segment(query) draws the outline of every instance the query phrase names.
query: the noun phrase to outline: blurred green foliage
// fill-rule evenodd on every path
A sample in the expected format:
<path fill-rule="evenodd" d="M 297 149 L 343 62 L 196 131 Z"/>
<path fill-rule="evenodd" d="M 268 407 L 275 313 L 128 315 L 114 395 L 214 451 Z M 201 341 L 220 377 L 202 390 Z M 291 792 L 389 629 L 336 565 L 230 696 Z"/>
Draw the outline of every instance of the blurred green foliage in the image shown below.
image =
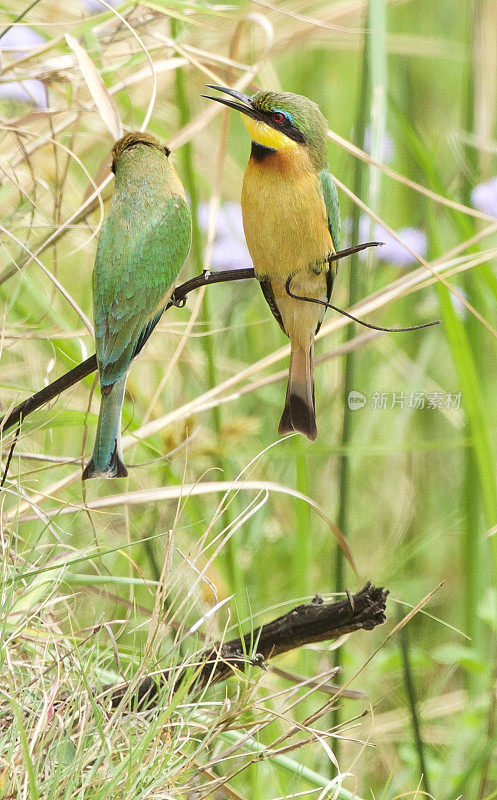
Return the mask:
<path fill-rule="evenodd" d="M 10 709 L 19 725 L 31 679 L 56 659 L 58 637 L 68 648 L 87 637 L 72 632 L 116 619 L 128 621 L 113 627 L 123 668 L 135 670 L 146 651 L 155 587 L 164 564 L 168 531 L 174 528 L 174 547 L 166 594 L 157 611 L 166 615 L 155 657 L 180 659 L 200 644 L 188 638 L 174 651 L 174 624 L 191 625 L 219 600 L 236 594 L 210 621 L 215 637 L 250 613 L 255 625 L 304 595 L 333 592 L 337 547 L 329 528 L 312 509 L 289 494 L 273 494 L 252 514 L 255 491 L 231 492 L 229 511 L 218 512 L 219 492 L 171 501 L 160 497 L 161 487 L 234 479 L 259 454 L 244 479 L 276 482 L 309 495 L 332 521 L 336 519 L 340 487 L 339 456 L 346 455 L 350 469 L 348 540 L 360 575 L 345 567 L 345 584 L 356 590 L 367 578 L 390 589 L 388 626 L 442 583 L 426 608 L 409 622 L 410 660 L 415 683 L 431 790 L 436 798 L 492 797 L 497 784 L 495 753 L 495 539 L 495 478 L 497 366 L 495 335 L 439 285 L 428 285 L 386 304 L 368 319 L 382 325 L 407 325 L 442 317 L 443 324 L 431 330 L 383 336 L 355 349 L 355 389 L 368 399 L 353 415 L 350 443 L 342 447 L 344 356 L 327 360 L 315 371 L 319 437 L 314 445 L 294 437 L 275 443 L 285 388 L 283 376 L 271 383 L 266 377 L 286 366 L 286 358 L 259 369 L 221 393 L 216 414 L 187 404 L 286 345 L 255 282 L 211 287 L 208 310 L 192 295 L 186 308 L 168 311 L 129 375 L 122 425 L 131 436 L 147 421 L 171 415 L 170 422 L 128 448 L 124 459 L 132 468 L 127 482 L 94 482 L 83 492 L 76 460 L 91 449 L 98 406 L 90 377 L 24 422 L 3 499 L 4 643 L 2 663 L 18 705 Z M 62 34 L 79 36 L 109 89 L 125 82 L 113 95 L 126 130 L 143 121 L 153 88 L 147 58 L 129 29 L 109 11 L 89 17 L 75 1 L 62 5 L 54 1 L 37 5 L 24 20 L 48 41 L 41 51 L 2 54 L 5 81 L 37 76 L 46 81 L 50 113 L 13 100 L 2 102 L 1 225 L 32 251 L 78 209 L 92 188 L 81 164 L 98 184 L 112 142 Z M 367 2 L 296 1 L 215 7 L 208 3 L 124 3 L 119 10 L 142 41 L 157 69 L 157 96 L 149 130 L 174 144 L 184 116 L 177 97 L 186 91 L 189 119 L 201 119 L 208 103 L 200 97 L 206 82 L 231 82 L 247 71 L 225 63 L 237 24 L 246 13 L 263 14 L 273 28 L 274 42 L 252 84 L 306 94 L 319 104 L 335 133 L 361 147 L 356 126 L 361 88 Z M 470 189 L 495 174 L 495 86 L 496 6 L 491 0 L 442 2 L 386 2 L 387 96 L 386 130 L 393 146 L 391 169 L 454 201 L 469 203 Z M 339 769 L 356 774 L 358 795 L 390 798 L 415 791 L 421 780 L 398 639 L 395 635 L 360 669 L 386 636 L 386 628 L 354 636 L 341 645 L 342 683 L 361 670 L 351 687 L 365 691 L 369 701 L 343 700 Z M 4 234 L 0 272 L 16 270 L 0 287 L 4 307 L 0 380 L 5 410 L 93 352 L 93 343 L 80 318 L 34 262 L 16 271 L 25 256 L 20 245 Z M 496 329 L 495 230 L 487 222 L 448 208 L 383 174 L 378 214 L 394 231 L 409 225 L 427 234 L 427 259 L 444 259 L 460 269 L 444 275 Z M 191 139 L 194 191 L 204 204 L 220 182 L 223 201 L 239 202 L 242 175 L 250 145 L 240 119 L 232 115 L 221 181 L 218 171 L 219 117 L 199 126 Z M 95 211 L 38 255 L 87 315 L 91 317 L 91 275 L 101 211 Z M 269 762 L 251 765 L 229 784 L 249 800 L 294 796 L 313 787 L 312 778 Z M 109 639 L 101 632 L 79 646 L 63 667 L 85 678 L 63 677 L 63 684 L 93 687 L 118 676 Z M 273 713 L 279 705 L 267 696 L 289 685 L 269 672 L 250 697 L 239 698 L 235 680 L 203 699 L 238 702 L 243 712 L 228 733 L 249 724 L 258 703 Z M 330 670 L 334 656 L 329 646 L 314 646 L 281 659 L 277 666 L 309 677 Z M 396 263 L 358 261 L 367 294 L 386 293 L 407 270 Z M 103 797 L 104 783 L 85 794 L 74 776 L 65 779 L 73 794 L 55 793 L 81 745 L 67 738 L 49 797 Z M 461 409 L 391 407 L 393 396 L 462 394 Z M 243 27 L 236 61 L 254 64 L 264 48 L 264 29 L 252 20 Z M 336 772 L 323 748 L 316 743 L 292 757 L 325 781 Z M 330 170 L 347 186 L 353 186 L 356 157 L 330 142 Z M 236 558 L 237 580 L 222 549 L 206 568 L 209 584 L 196 575 L 213 555 L 227 525 L 232 525 L 231 553 Z M 32 746 L 29 779 L 31 798 L 42 777 L 43 736 Z M 21 757 L 11 735 L 3 729 L 0 784 L 7 785 L 1 771 Z M 344 325 L 321 337 L 316 356 L 330 354 L 344 342 Z M 327 699 L 315 692 L 285 714 L 300 721 Z M 349 264 L 340 264 L 333 302 L 347 307 Z M 188 748 L 170 732 L 161 740 L 170 758 L 187 759 Z M 184 769 L 185 793 L 176 786 L 174 797 L 194 797 L 191 769 L 205 757 L 204 750 Z M 275 715 L 259 740 L 268 745 L 289 727 Z M 124 503 L 90 512 L 84 504 L 121 493 Z M 474 259 L 469 270 L 446 254 L 467 240 L 460 253 Z M 134 783 L 130 760 L 126 797 L 146 797 Z M 139 503 L 134 492 L 157 489 L 157 499 Z M 346 723 L 371 706 L 375 709 L 357 728 Z M 387 393 L 387 409 L 372 408 L 374 393 Z M 343 220 L 352 214 L 351 201 L 340 192 Z M 11 791 L 22 791 L 23 779 L 13 770 Z M 114 773 L 105 797 L 122 791 Z M 57 569 L 68 553 L 84 560 Z M 174 157 L 180 173 L 186 164 L 180 147 Z M 12 8 L 2 7 L 2 25 L 12 20 Z M 168 735 L 179 745 L 173 755 L 167 749 Z M 96 729 L 106 725 L 92 706 Z M 2 439 L 6 459 L 12 433 Z M 197 269 L 191 255 L 185 278 Z M 153 757 L 148 778 L 160 769 Z"/>

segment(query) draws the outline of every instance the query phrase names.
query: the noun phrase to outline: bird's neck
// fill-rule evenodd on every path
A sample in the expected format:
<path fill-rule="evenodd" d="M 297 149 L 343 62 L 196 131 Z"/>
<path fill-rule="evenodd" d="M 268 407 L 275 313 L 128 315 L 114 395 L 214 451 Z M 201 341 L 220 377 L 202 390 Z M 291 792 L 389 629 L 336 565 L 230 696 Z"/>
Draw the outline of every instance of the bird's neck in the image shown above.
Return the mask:
<path fill-rule="evenodd" d="M 301 175 L 315 172 L 307 151 L 303 148 L 286 149 L 282 150 L 266 146 L 252 140 L 251 155 L 247 169 L 250 175 L 259 176 L 258 180 L 263 176 L 287 179 L 296 178 Z"/>
<path fill-rule="evenodd" d="M 137 148 L 133 148 L 129 153 L 125 153 L 116 171 L 116 192 L 126 195 L 133 194 L 139 194 L 144 191 L 161 196 L 165 193 L 185 197 L 184 189 L 174 168 L 162 152 L 155 152 L 149 147 L 144 155 L 136 152 Z"/>

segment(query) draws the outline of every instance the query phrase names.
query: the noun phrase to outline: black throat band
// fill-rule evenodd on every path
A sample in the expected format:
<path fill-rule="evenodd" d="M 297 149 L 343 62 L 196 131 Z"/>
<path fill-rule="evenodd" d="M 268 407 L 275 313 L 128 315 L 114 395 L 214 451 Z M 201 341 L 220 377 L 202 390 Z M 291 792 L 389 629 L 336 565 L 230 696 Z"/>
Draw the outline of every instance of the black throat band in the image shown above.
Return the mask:
<path fill-rule="evenodd" d="M 252 140 L 251 149 L 251 157 L 258 161 L 262 161 L 270 155 L 275 153 L 277 149 L 273 148 L 267 147 Z"/>

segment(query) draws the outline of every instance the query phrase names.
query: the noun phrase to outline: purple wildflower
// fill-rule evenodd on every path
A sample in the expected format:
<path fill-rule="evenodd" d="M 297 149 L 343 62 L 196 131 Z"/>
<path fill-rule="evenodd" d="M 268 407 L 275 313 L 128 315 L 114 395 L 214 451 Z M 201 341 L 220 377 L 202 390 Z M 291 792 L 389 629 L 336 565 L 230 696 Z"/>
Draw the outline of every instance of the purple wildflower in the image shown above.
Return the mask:
<path fill-rule="evenodd" d="M 497 176 L 488 181 L 475 186 L 471 193 L 471 203 L 476 209 L 493 217 L 497 217 Z"/>
<path fill-rule="evenodd" d="M 384 242 L 383 246 L 376 249 L 375 254 L 379 260 L 403 267 L 416 263 L 416 260 L 407 249 L 403 246 L 382 226 L 376 223 L 373 229 L 373 240 Z M 413 227 L 404 227 L 397 231 L 400 238 L 418 255 L 425 257 L 427 250 L 427 236 L 420 230 Z M 359 223 L 359 233 L 360 241 L 367 241 L 370 236 L 370 222 L 368 217 L 362 216 Z M 367 250 L 359 254 L 362 259 L 366 260 L 368 256 Z"/>
<path fill-rule="evenodd" d="M 3 83 L 0 83 L 0 97 L 5 99 L 26 102 L 36 105 L 39 109 L 43 109 L 47 108 L 47 97 L 46 88 L 43 82 L 37 79 L 27 79 L 20 82 L 15 81 Z"/>
<path fill-rule="evenodd" d="M 10 81 L 0 84 L 0 97 L 5 99 L 31 103 L 41 109 L 47 108 L 47 94 L 45 84 L 39 79 L 27 79 L 22 81 Z M 23 25 L 11 27 L 0 39 L 0 52 L 5 51 L 12 53 L 16 57 L 21 57 L 45 41 L 42 36 L 32 29 Z"/>
<path fill-rule="evenodd" d="M 84 11 L 90 14 L 102 13 L 108 11 L 107 7 L 102 3 L 97 0 L 80 0 L 80 5 Z M 113 7 L 118 6 L 123 0 L 106 0 L 107 4 Z"/>
<path fill-rule="evenodd" d="M 457 297 L 451 292 L 449 296 L 452 305 L 455 312 L 459 319 L 464 320 L 468 315 L 468 310 L 464 303 Z M 459 287 L 456 287 L 458 294 L 462 296 L 464 299 L 468 300 L 468 296 L 466 292 Z"/>
<path fill-rule="evenodd" d="M 0 50 L 5 51 L 12 52 L 18 56 L 21 56 L 29 52 L 29 50 L 43 44 L 45 40 L 38 32 L 27 26 L 20 24 L 12 26 L 0 39 Z"/>
<path fill-rule="evenodd" d="M 243 269 L 251 266 L 251 259 L 244 238 L 241 205 L 228 201 L 219 208 L 216 219 L 216 234 L 211 253 L 211 270 Z M 208 230 L 209 218 L 209 204 L 200 204 L 198 212 L 198 220 L 200 225 L 204 230 Z"/>
<path fill-rule="evenodd" d="M 382 139 L 380 157 L 381 162 L 387 164 L 391 163 L 395 154 L 395 150 L 393 140 L 387 132 Z M 364 150 L 371 155 L 371 130 L 369 126 L 365 129 L 364 136 Z"/>

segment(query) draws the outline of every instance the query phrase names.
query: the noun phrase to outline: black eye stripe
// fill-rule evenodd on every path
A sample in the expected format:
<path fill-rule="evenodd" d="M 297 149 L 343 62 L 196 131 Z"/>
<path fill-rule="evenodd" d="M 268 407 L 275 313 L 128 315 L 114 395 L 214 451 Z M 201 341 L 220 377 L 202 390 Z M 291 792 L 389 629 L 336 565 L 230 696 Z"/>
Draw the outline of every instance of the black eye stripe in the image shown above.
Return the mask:
<path fill-rule="evenodd" d="M 281 112 L 269 111 L 261 112 L 265 122 L 272 127 L 280 132 L 284 133 L 289 138 L 299 143 L 305 143 L 305 138 L 301 131 L 297 128 L 294 125 L 286 115 Z M 275 120 L 275 115 L 281 113 L 284 118 L 280 121 Z"/>

